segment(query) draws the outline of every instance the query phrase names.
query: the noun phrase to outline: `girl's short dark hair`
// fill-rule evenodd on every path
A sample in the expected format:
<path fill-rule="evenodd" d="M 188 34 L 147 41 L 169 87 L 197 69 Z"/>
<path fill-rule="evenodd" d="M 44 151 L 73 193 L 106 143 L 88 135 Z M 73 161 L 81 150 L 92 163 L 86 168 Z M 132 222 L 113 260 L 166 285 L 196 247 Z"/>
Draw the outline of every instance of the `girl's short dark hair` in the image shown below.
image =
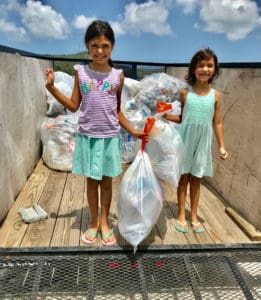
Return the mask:
<path fill-rule="evenodd" d="M 196 78 L 194 73 L 197 65 L 198 63 L 199 62 L 203 60 L 208 60 L 212 58 L 214 59 L 215 69 L 213 76 L 207 81 L 210 83 L 219 76 L 220 70 L 220 69 L 217 57 L 213 50 L 209 49 L 211 48 L 206 48 L 200 50 L 194 54 L 190 62 L 190 63 L 187 74 L 185 77 L 186 82 L 190 85 L 194 85 L 195 81 L 196 83 Z"/>
<path fill-rule="evenodd" d="M 88 27 L 86 31 L 84 39 L 85 43 L 87 43 L 95 37 L 104 36 L 112 43 L 113 46 L 115 43 L 115 39 L 113 30 L 109 23 L 105 21 L 101 20 L 95 20 L 97 21 L 93 21 Z"/>

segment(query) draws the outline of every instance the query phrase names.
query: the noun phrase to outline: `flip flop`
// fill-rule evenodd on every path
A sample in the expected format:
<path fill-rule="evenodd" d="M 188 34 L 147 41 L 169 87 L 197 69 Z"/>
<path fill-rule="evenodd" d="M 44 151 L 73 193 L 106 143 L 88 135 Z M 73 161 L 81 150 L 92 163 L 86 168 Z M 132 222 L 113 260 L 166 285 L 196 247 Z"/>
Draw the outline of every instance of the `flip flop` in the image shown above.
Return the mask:
<path fill-rule="evenodd" d="M 89 228 L 88 227 L 87 231 L 82 235 L 81 240 L 86 244 L 91 245 L 95 243 L 97 239 L 98 231 L 98 230 L 95 232 Z M 94 239 L 91 240 L 87 239 L 86 236 L 86 232 Z"/>
<path fill-rule="evenodd" d="M 187 223 L 186 221 L 182 222 L 178 220 L 176 222 L 175 229 L 180 232 L 185 233 L 187 233 L 188 232 Z"/>
<path fill-rule="evenodd" d="M 204 227 L 203 226 L 200 222 L 196 223 L 195 222 L 191 222 L 191 224 L 193 232 L 197 233 L 201 233 L 205 231 Z"/>
<path fill-rule="evenodd" d="M 116 243 L 116 239 L 115 239 L 111 241 L 106 241 L 103 239 L 107 239 L 108 240 L 113 234 L 113 229 L 109 229 L 111 230 L 107 233 L 101 233 L 102 239 L 102 244 L 105 246 L 111 246 L 115 244 Z"/>

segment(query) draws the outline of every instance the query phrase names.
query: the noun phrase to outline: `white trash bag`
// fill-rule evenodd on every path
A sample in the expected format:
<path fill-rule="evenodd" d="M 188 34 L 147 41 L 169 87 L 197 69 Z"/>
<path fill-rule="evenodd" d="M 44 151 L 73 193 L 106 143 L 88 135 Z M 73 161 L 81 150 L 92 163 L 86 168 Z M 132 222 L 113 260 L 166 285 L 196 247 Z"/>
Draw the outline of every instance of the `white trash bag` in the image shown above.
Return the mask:
<path fill-rule="evenodd" d="M 50 117 L 55 117 L 59 115 L 63 115 L 67 114 L 67 112 L 65 106 L 63 105 L 55 99 L 53 95 L 47 90 L 47 100 L 48 108 L 47 115 Z M 54 83 L 54 86 L 65 95 L 68 97 L 71 97 L 72 91 L 72 90 L 70 87 L 70 86 L 63 82 L 57 82 L 59 83 Z"/>
<path fill-rule="evenodd" d="M 124 174 L 120 183 L 119 192 L 118 210 L 119 216 L 119 220 L 118 224 L 120 233 L 134 248 L 134 253 L 136 252 L 138 244 L 146 238 L 150 233 L 153 227 L 157 221 L 161 212 L 163 204 L 162 203 L 163 197 L 161 188 L 151 166 L 150 160 L 146 152 L 139 150 L 134 160 Z"/>
<path fill-rule="evenodd" d="M 150 135 L 149 141 L 146 145 L 145 149 L 149 157 L 154 171 L 156 175 L 159 179 L 164 180 L 173 185 L 177 187 L 180 179 L 182 169 L 182 165 L 184 153 L 184 144 L 181 136 L 177 130 L 174 122 L 167 121 L 163 118 L 159 118 L 161 119 L 156 120 L 151 130 Z"/>
<path fill-rule="evenodd" d="M 50 118 L 46 117 L 43 122 L 41 128 L 41 139 L 43 146 L 43 152 L 42 156 L 43 160 L 49 168 L 56 170 L 63 171 L 71 171 L 72 167 L 73 154 L 78 125 L 77 119 L 77 115 L 71 114 L 73 115 L 60 115 L 55 118 Z"/>

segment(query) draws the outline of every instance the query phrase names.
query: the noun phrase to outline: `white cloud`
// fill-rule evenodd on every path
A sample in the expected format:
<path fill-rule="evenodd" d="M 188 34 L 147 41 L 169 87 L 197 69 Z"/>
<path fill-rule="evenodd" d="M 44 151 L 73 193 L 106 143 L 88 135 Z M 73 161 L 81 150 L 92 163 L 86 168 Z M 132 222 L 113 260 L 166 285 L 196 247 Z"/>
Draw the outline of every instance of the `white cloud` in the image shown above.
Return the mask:
<path fill-rule="evenodd" d="M 83 15 L 80 15 L 75 17 L 72 23 L 73 27 L 74 27 L 77 29 L 79 29 L 85 31 L 88 26 L 94 21 L 98 19 L 95 16 L 91 17 L 87 17 Z M 124 30 L 119 22 L 115 21 L 109 21 L 110 24 L 116 36 L 117 36 L 121 35 L 125 33 Z"/>
<path fill-rule="evenodd" d="M 23 23 L 28 29 L 32 35 L 41 38 L 65 39 L 69 32 L 69 27 L 67 22 L 62 15 L 58 13 L 49 6 L 42 5 L 40 1 L 36 1 L 28 0 L 25 6 L 21 6 L 20 13 Z"/>
<path fill-rule="evenodd" d="M 157 35 L 168 35 L 172 34 L 171 28 L 167 22 L 167 20 L 169 13 L 168 8 L 170 8 L 174 0 L 164 0 L 154 1 L 150 0 L 139 4 L 135 2 L 132 2 L 126 5 L 124 15 L 120 15 L 117 21 L 109 21 L 109 22 L 113 29 L 116 36 L 122 35 L 127 33 L 130 34 L 149 33 Z M 75 16 L 73 23 L 72 23 L 74 27 L 81 30 L 85 30 L 90 23 L 96 19 L 96 16 L 88 17 L 83 15 Z"/>
<path fill-rule="evenodd" d="M 200 15 L 201 19 L 205 24 L 203 28 L 206 31 L 226 34 L 227 38 L 230 40 L 236 40 L 243 39 L 258 26 L 260 26 L 261 22 L 261 17 L 259 16 L 258 9 L 256 2 L 249 0 L 209 0 L 205 1 L 200 10 Z"/>
<path fill-rule="evenodd" d="M 10 11 L 15 11 L 19 10 L 20 6 L 20 4 L 16 1 L 18 0 L 10 0 L 5 4 L 1 4 L 0 7 L 0 32 L 6 35 L 10 39 L 14 41 L 25 42 L 29 41 L 29 37 L 27 32 L 25 28 L 16 24 L 14 21 L 8 19 L 8 15 Z"/>
<path fill-rule="evenodd" d="M 0 31 L 4 32 L 6 34 L 10 35 L 10 38 L 17 41 L 28 41 L 31 35 L 41 39 L 51 38 L 54 39 L 65 39 L 69 32 L 69 28 L 68 24 L 62 15 L 53 10 L 50 6 L 43 5 L 40 1 L 34 1 L 30 0 L 24 1 L 24 4 L 22 4 L 17 0 L 8 0 L 7 4 L 0 6 L 1 10 L 1 14 L 2 18 Z M 15 14 L 15 19 L 13 22 L 8 20 L 10 14 Z M 14 23 L 20 23 L 21 25 L 17 25 Z"/>
<path fill-rule="evenodd" d="M 195 0 L 175 0 L 178 4 L 184 7 L 184 13 L 193 13 L 197 7 L 199 9 L 200 17 L 201 24 L 198 23 L 193 26 L 196 28 L 201 29 L 210 32 L 226 34 L 227 39 L 232 40 L 236 40 L 243 39 L 251 32 L 256 28 L 261 25 L 261 18 L 259 14 L 259 10 L 257 5 L 255 1 L 251 0 L 203 0 L 199 1 Z"/>
<path fill-rule="evenodd" d="M 78 29 L 82 30 L 86 30 L 86 29 L 93 21 L 97 19 L 95 16 L 91 17 L 87 17 L 83 15 L 80 15 L 75 17 L 72 23 L 75 28 Z"/>
<path fill-rule="evenodd" d="M 151 33 L 157 35 L 168 35 L 172 33 L 171 28 L 167 22 L 167 20 L 169 13 L 167 6 L 169 5 L 169 1 L 153 1 L 151 0 L 141 4 L 137 4 L 133 2 L 125 6 L 125 11 L 122 24 L 123 28 L 130 33 L 138 34 L 141 33 Z"/>
<path fill-rule="evenodd" d="M 184 7 L 184 13 L 192 13 L 195 9 L 199 3 L 199 1 L 197 0 L 176 0 L 176 3 L 179 4 L 179 5 Z"/>
<path fill-rule="evenodd" d="M 26 31 L 23 27 L 19 27 L 15 25 L 15 24 L 11 22 L 7 22 L 6 20 L 2 19 L 0 21 L 0 32 L 1 32 L 7 35 L 12 40 L 21 42 L 25 42 L 29 41 L 29 38 Z"/>
<path fill-rule="evenodd" d="M 21 7 L 21 5 L 18 0 L 8 0 L 8 3 L 6 5 L 6 9 L 12 11 L 12 10 L 19 11 Z"/>
<path fill-rule="evenodd" d="M 110 21 L 110 25 L 111 25 L 114 32 L 116 36 L 124 35 L 126 33 L 121 23 L 120 23 L 116 21 L 112 21 L 111 23 Z"/>

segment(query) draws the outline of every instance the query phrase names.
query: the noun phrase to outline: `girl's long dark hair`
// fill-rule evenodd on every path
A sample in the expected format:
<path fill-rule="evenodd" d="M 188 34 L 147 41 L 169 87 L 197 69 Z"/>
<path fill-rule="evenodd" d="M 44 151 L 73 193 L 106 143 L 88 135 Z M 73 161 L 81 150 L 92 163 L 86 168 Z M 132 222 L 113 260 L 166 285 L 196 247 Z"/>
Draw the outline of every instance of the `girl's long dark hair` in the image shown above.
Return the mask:
<path fill-rule="evenodd" d="M 185 77 L 186 82 L 191 86 L 195 84 L 196 80 L 195 74 L 194 73 L 197 65 L 200 61 L 204 60 L 208 60 L 212 58 L 214 59 L 215 69 L 213 76 L 208 80 L 208 83 L 210 83 L 219 76 L 220 68 L 219 66 L 217 57 L 213 50 L 212 50 L 209 48 L 204 48 L 206 49 L 202 49 L 195 53 L 191 60 L 188 70 L 187 74 Z"/>
<path fill-rule="evenodd" d="M 113 47 L 115 43 L 115 38 L 113 30 L 109 23 L 105 21 L 101 20 L 95 20 L 89 25 L 86 31 L 84 39 L 86 45 L 91 40 L 96 37 L 105 36 L 111 43 Z M 113 66 L 112 60 L 110 58 L 108 62 L 110 66 Z"/>

